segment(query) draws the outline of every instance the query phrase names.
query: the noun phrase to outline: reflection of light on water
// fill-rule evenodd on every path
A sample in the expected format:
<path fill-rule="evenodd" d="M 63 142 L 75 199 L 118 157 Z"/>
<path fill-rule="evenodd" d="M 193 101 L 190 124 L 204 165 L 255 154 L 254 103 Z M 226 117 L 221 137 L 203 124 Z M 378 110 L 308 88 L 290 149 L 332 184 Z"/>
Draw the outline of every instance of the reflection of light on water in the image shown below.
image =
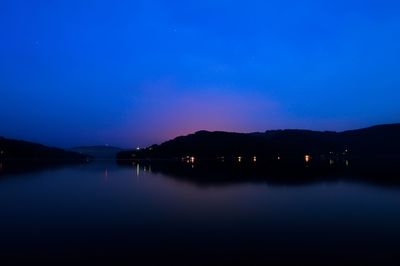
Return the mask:
<path fill-rule="evenodd" d="M 140 174 L 140 166 L 138 163 L 136 166 L 136 176 L 139 176 Z"/>
<path fill-rule="evenodd" d="M 346 166 L 349 166 L 349 161 L 347 159 L 345 162 Z"/>
<path fill-rule="evenodd" d="M 189 161 L 191 164 L 191 168 L 193 169 L 194 168 L 195 158 L 194 156 L 191 156 Z"/>
<path fill-rule="evenodd" d="M 108 169 L 106 168 L 104 172 L 104 182 L 107 183 L 108 181 Z"/>
<path fill-rule="evenodd" d="M 329 164 L 332 165 L 334 164 L 334 160 L 330 159 Z"/>

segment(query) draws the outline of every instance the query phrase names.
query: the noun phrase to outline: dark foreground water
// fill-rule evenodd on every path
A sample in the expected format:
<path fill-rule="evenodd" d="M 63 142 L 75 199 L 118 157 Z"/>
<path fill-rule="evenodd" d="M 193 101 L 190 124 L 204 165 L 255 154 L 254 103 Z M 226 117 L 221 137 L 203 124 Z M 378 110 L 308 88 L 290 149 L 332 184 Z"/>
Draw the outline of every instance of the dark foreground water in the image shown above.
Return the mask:
<path fill-rule="evenodd" d="M 400 187 L 396 185 L 382 185 L 375 182 L 363 182 L 349 178 L 320 178 L 311 182 L 270 182 L 266 179 L 246 180 L 245 174 L 239 181 L 217 183 L 209 182 L 203 183 L 187 178 L 140 166 L 120 167 L 112 162 L 99 162 L 90 164 L 9 175 L 0 175 L 0 265 L 38 265 L 42 264 L 61 265 L 214 265 L 231 264 L 254 265 L 304 264 L 337 265 L 400 265 Z"/>

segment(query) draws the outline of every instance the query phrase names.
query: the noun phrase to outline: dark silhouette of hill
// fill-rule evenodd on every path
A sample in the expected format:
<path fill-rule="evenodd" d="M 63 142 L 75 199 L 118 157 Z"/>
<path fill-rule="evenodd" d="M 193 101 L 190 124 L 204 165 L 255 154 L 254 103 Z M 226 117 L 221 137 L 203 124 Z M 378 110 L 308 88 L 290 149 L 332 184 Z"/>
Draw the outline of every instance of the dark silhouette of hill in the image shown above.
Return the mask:
<path fill-rule="evenodd" d="M 75 163 L 87 162 L 88 156 L 74 152 L 52 147 L 48 147 L 40 144 L 25 141 L 3 138 L 5 137 L 0 137 L 0 168 L 1 172 L 7 171 L 12 172 L 18 172 L 52 166 Z"/>
<path fill-rule="evenodd" d="M 93 146 L 82 146 L 71 148 L 70 150 L 81 154 L 85 154 L 90 156 L 96 159 L 114 159 L 117 153 L 123 151 L 123 149 L 121 148 L 105 145 L 97 145 Z"/>
<path fill-rule="evenodd" d="M 63 149 L 45 146 L 41 144 L 34 143 L 20 140 L 8 139 L 0 136 L 0 151 L 2 159 L 26 159 L 61 160 L 79 160 L 86 159 L 86 156 L 80 154 L 75 152 L 63 150 Z"/>
<path fill-rule="evenodd" d="M 131 150 L 118 153 L 117 160 L 148 159 L 178 159 L 192 156 L 198 159 L 213 159 L 236 160 L 240 155 L 246 161 L 256 157 L 256 160 L 279 160 L 303 161 L 307 154 L 313 161 L 322 160 L 343 160 L 347 159 L 358 160 L 369 160 L 384 159 L 388 161 L 398 160 L 400 156 L 400 124 L 377 125 L 367 128 L 340 132 L 301 130 L 272 130 L 261 133 L 243 133 L 199 131 L 193 134 L 178 137 L 158 145 L 154 145 L 142 150 Z"/>

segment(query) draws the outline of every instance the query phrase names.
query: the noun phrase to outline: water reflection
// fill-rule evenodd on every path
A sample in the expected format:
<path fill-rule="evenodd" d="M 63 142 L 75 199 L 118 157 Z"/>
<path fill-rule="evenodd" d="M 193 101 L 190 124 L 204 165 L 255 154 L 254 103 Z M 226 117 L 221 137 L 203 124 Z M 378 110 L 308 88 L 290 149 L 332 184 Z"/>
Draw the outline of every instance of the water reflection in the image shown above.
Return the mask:
<path fill-rule="evenodd" d="M 390 190 L 380 187 L 345 181 L 352 178 L 343 174 L 342 169 L 323 168 L 317 171 L 311 162 L 309 167 L 291 168 L 284 165 L 275 169 L 263 167 L 264 163 L 259 158 L 255 164 L 248 155 L 243 162 L 209 164 L 196 160 L 194 168 L 185 162 L 162 162 L 156 163 L 142 162 L 118 166 L 113 162 L 100 162 L 14 175 L 0 183 L 0 194 L 4 200 L 0 201 L 1 218 L 0 223 L 0 264 L 41 265 L 46 261 L 50 265 L 194 265 L 270 265 L 342 265 L 350 260 L 355 265 L 395 265 L 398 248 L 400 214 L 398 208 L 400 201 L 399 187 Z M 105 177 L 109 178 L 107 184 L 100 180 Z M 365 175 L 353 178 L 364 179 Z"/>
<path fill-rule="evenodd" d="M 348 159 L 340 163 L 335 164 L 331 159 L 327 165 L 315 165 L 311 159 L 305 155 L 305 164 L 289 165 L 273 163 L 273 164 L 258 163 L 255 155 L 251 161 L 243 161 L 243 157 L 238 157 L 242 160 L 236 162 L 214 161 L 198 161 L 194 162 L 164 161 L 134 163 L 134 169 L 136 169 L 136 175 L 139 176 L 141 171 L 145 172 L 150 168 L 152 172 L 162 174 L 183 182 L 188 182 L 200 186 L 216 186 L 245 183 L 266 183 L 274 185 L 294 185 L 343 180 L 348 180 L 375 183 L 385 185 L 400 185 L 399 169 L 391 167 L 381 168 L 377 165 L 370 164 L 369 166 L 355 167 L 355 162 L 350 168 L 350 163 Z"/>
<path fill-rule="evenodd" d="M 48 170 L 74 166 L 88 164 L 91 162 L 83 162 L 79 161 L 79 162 L 74 161 L 68 162 L 61 160 L 40 160 L 42 159 L 32 160 L 19 159 L 13 160 L 8 160 L 4 159 L 6 160 L 0 161 L 0 175 L 3 176 L 11 175 L 28 173 L 35 172 L 39 172 Z"/>
<path fill-rule="evenodd" d="M 104 172 L 104 180 L 103 178 L 105 184 L 106 183 L 107 183 L 109 179 L 108 174 L 108 169 L 106 168 Z"/>

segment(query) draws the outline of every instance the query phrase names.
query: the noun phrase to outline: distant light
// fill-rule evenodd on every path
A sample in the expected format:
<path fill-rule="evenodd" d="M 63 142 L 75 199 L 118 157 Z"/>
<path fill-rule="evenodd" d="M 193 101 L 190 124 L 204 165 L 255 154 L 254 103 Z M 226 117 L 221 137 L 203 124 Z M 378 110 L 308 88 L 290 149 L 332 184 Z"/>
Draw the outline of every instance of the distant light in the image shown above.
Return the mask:
<path fill-rule="evenodd" d="M 137 147 L 136 150 L 140 150 L 140 147 Z"/>
<path fill-rule="evenodd" d="M 193 156 L 191 157 L 190 158 L 190 162 L 193 163 L 195 162 L 195 157 Z"/>
<path fill-rule="evenodd" d="M 238 162 L 241 162 L 242 161 L 242 157 L 240 155 L 238 158 Z"/>
<path fill-rule="evenodd" d="M 257 161 L 257 157 L 255 156 L 253 156 L 253 162 L 256 162 Z"/>
<path fill-rule="evenodd" d="M 282 158 L 279 156 L 276 158 L 279 160 Z"/>
<path fill-rule="evenodd" d="M 305 155 L 305 162 L 307 162 L 307 163 L 311 160 L 311 156 L 309 155 Z"/>

